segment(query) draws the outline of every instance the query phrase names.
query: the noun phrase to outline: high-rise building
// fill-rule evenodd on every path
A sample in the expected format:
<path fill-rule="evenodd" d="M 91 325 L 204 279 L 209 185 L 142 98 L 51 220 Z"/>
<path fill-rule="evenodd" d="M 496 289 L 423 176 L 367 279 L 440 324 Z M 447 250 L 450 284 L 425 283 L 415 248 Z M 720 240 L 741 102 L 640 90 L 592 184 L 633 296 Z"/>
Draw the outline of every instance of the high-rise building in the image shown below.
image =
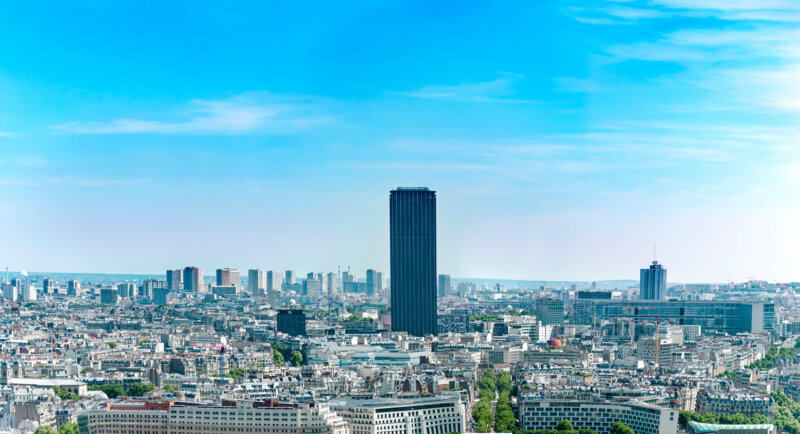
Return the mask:
<path fill-rule="evenodd" d="M 49 294 L 54 292 L 55 288 L 55 283 L 52 279 L 48 278 L 44 278 L 43 281 L 43 293 L 45 294 Z"/>
<path fill-rule="evenodd" d="M 330 273 L 327 273 L 326 279 L 328 294 L 334 294 L 338 292 L 338 283 L 337 274 L 332 272 L 328 272 Z"/>
<path fill-rule="evenodd" d="M 178 290 L 183 289 L 183 285 L 182 270 L 178 269 L 173 270 L 167 270 L 166 273 L 167 288 L 174 291 Z"/>
<path fill-rule="evenodd" d="M 240 286 L 240 274 L 237 268 L 224 268 L 222 269 L 216 269 L 216 286 Z"/>
<path fill-rule="evenodd" d="M 535 301 L 535 307 L 534 311 L 538 321 L 539 321 L 544 325 L 564 325 L 564 304 L 563 300 L 555 298 L 540 298 Z"/>
<path fill-rule="evenodd" d="M 366 272 L 366 292 L 368 296 L 373 296 L 377 294 L 378 288 L 377 289 L 378 283 L 378 272 L 373 269 L 368 269 Z"/>
<path fill-rule="evenodd" d="M 452 287 L 451 286 L 451 276 L 446 274 L 440 274 L 438 277 L 438 294 L 439 298 L 448 296 L 451 292 Z"/>
<path fill-rule="evenodd" d="M 300 309 L 279 309 L 277 313 L 277 331 L 292 336 L 306 336 L 306 316 L 304 310 Z"/>
<path fill-rule="evenodd" d="M 386 284 L 385 273 L 383 272 L 378 272 L 377 275 L 377 289 L 379 292 L 384 290 L 385 288 L 386 290 Z"/>
<path fill-rule="evenodd" d="M 412 335 L 420 336 L 437 333 L 436 248 L 436 192 L 424 187 L 414 188 L 401 188 L 390 191 L 390 254 L 392 287 L 391 296 L 391 322 L 393 331 L 405 331 Z"/>
<path fill-rule="evenodd" d="M 322 273 L 314 273 L 312 272 L 307 274 L 307 278 L 303 283 L 303 289 L 305 294 L 311 296 L 318 297 L 322 295 L 323 281 Z"/>
<path fill-rule="evenodd" d="M 133 283 L 121 283 L 117 284 L 117 288 L 118 294 L 120 298 L 128 298 L 133 299 L 136 295 L 136 285 Z"/>
<path fill-rule="evenodd" d="M 152 301 L 154 296 L 155 289 L 160 288 L 162 289 L 167 287 L 166 281 L 162 280 L 152 279 L 146 279 L 142 281 L 141 290 L 139 296 Z"/>
<path fill-rule="evenodd" d="M 269 290 L 278 291 L 280 290 L 283 282 L 283 277 L 284 277 L 282 272 L 278 271 L 269 270 L 266 274 L 266 288 L 269 292 Z"/>
<path fill-rule="evenodd" d="M 202 293 L 206 291 L 205 285 L 203 281 L 203 273 L 201 268 L 191 266 L 183 268 L 183 288 L 187 291 L 194 292 L 198 292 Z"/>
<path fill-rule="evenodd" d="M 114 288 L 102 288 L 100 293 L 101 299 L 101 304 L 117 304 L 119 299 L 118 289 Z"/>
<path fill-rule="evenodd" d="M 248 272 L 248 290 L 252 293 L 259 293 L 263 294 L 267 288 L 267 282 L 266 271 L 259 269 L 250 269 Z"/>
<path fill-rule="evenodd" d="M 294 271 L 292 270 L 286 270 L 284 276 L 284 283 L 290 285 L 292 285 L 296 283 L 296 276 Z"/>
<path fill-rule="evenodd" d="M 654 260 L 648 269 L 640 269 L 640 289 L 639 300 L 666 300 L 666 278 L 667 270 L 660 264 L 659 264 Z"/>
<path fill-rule="evenodd" d="M 81 290 L 81 286 L 79 281 L 73 279 L 68 281 L 67 295 L 70 296 L 76 296 L 80 294 Z"/>

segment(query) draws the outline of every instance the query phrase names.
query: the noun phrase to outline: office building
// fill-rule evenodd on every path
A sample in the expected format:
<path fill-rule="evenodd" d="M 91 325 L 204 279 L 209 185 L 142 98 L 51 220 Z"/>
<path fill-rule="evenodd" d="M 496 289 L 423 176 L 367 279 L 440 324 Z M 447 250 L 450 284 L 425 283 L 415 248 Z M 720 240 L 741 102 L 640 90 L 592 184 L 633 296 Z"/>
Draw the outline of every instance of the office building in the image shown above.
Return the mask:
<path fill-rule="evenodd" d="M 334 401 L 330 405 L 349 424 L 351 434 L 392 434 L 396 433 L 441 434 L 452 432 L 462 433 L 466 431 L 465 417 L 465 410 L 463 404 L 456 398 L 435 397 L 431 398 L 396 399 L 366 399 Z"/>
<path fill-rule="evenodd" d="M 666 300 L 666 278 L 667 270 L 662 265 L 657 263 L 657 261 L 653 261 L 649 268 L 640 270 L 640 287 L 639 300 Z"/>
<path fill-rule="evenodd" d="M 563 300 L 554 298 L 538 298 L 535 302 L 534 312 L 538 320 L 544 325 L 564 325 L 564 304 Z"/>
<path fill-rule="evenodd" d="M 167 270 L 166 273 L 167 288 L 171 290 L 175 291 L 183 289 L 183 279 L 182 270 L 178 269 L 173 270 Z"/>
<path fill-rule="evenodd" d="M 383 272 L 378 272 L 377 275 L 377 290 L 380 292 L 387 288 L 386 283 L 385 273 Z"/>
<path fill-rule="evenodd" d="M 67 295 L 70 296 L 76 296 L 80 294 L 81 292 L 81 286 L 79 281 L 73 279 L 68 281 L 67 291 Z"/>
<path fill-rule="evenodd" d="M 204 434 L 226 432 L 242 432 L 262 434 L 349 434 L 347 423 L 326 405 L 317 403 L 307 404 L 282 404 L 273 399 L 262 402 L 235 401 L 223 400 L 221 405 L 176 402 L 172 401 L 152 399 L 147 401 L 131 401 L 111 402 L 99 408 L 83 411 L 77 416 L 78 432 L 82 434 L 174 434 L 178 433 L 191 434 Z"/>
<path fill-rule="evenodd" d="M 335 294 L 339 292 L 338 283 L 338 279 L 336 273 L 330 272 L 326 274 L 326 283 L 328 294 Z"/>
<path fill-rule="evenodd" d="M 266 272 L 266 287 L 267 291 L 271 290 L 276 291 L 280 291 L 284 278 L 283 272 L 271 270 Z"/>
<path fill-rule="evenodd" d="M 441 298 L 450 295 L 452 289 L 451 284 L 451 276 L 446 274 L 440 274 L 438 277 L 438 296 Z"/>
<path fill-rule="evenodd" d="M 576 299 L 581 300 L 611 300 L 613 292 L 609 291 L 590 291 L 582 290 L 576 292 Z"/>
<path fill-rule="evenodd" d="M 153 304 L 158 305 L 165 305 L 169 303 L 170 289 L 161 287 L 153 288 L 153 293 L 152 298 Z"/>
<path fill-rule="evenodd" d="M 283 283 L 290 285 L 292 285 L 296 283 L 296 276 L 294 271 L 292 270 L 286 270 L 284 276 L 284 281 Z"/>
<path fill-rule="evenodd" d="M 19 287 L 10 283 L 3 283 L 2 286 L 2 292 L 3 298 L 7 301 L 14 302 L 18 301 L 19 291 Z"/>
<path fill-rule="evenodd" d="M 241 283 L 240 278 L 240 274 L 237 268 L 225 268 L 221 269 L 216 269 L 216 286 L 240 286 Z"/>
<path fill-rule="evenodd" d="M 732 335 L 739 333 L 756 333 L 771 332 L 775 324 L 775 304 L 768 302 L 758 301 L 617 301 L 595 301 L 594 326 L 605 320 L 624 319 L 636 320 L 640 323 L 647 322 L 654 324 L 659 321 L 663 324 L 671 323 L 675 325 L 693 325 L 700 326 L 704 331 L 710 331 Z"/>
<path fill-rule="evenodd" d="M 121 283 L 117 285 L 117 290 L 119 298 L 127 298 L 132 299 L 136 297 L 136 285 L 132 283 Z"/>
<path fill-rule="evenodd" d="M 248 272 L 248 291 L 254 294 L 264 294 L 267 288 L 267 275 L 265 271 L 260 269 L 250 269 Z"/>
<path fill-rule="evenodd" d="M 323 278 L 321 273 L 312 273 L 307 273 L 307 277 L 303 284 L 303 288 L 304 294 L 314 297 L 322 297 L 323 282 Z"/>
<path fill-rule="evenodd" d="M 201 268 L 191 266 L 183 268 L 183 289 L 186 291 L 198 293 L 205 293 L 206 291 L 205 285 L 203 279 L 203 273 Z"/>
<path fill-rule="evenodd" d="M 436 213 L 436 192 L 420 186 L 420 188 L 398 188 L 390 192 L 390 257 L 392 286 L 391 297 L 392 331 L 404 331 L 417 336 L 436 334 L 437 330 Z"/>
<path fill-rule="evenodd" d="M 102 288 L 100 292 L 101 302 L 103 304 L 117 304 L 119 300 L 119 294 L 117 288 Z"/>
<path fill-rule="evenodd" d="M 277 332 L 284 333 L 290 336 L 306 336 L 306 316 L 304 310 L 300 309 L 279 309 L 277 313 Z"/>
<path fill-rule="evenodd" d="M 46 294 L 56 293 L 56 288 L 55 283 L 52 279 L 48 278 L 44 278 L 43 281 L 43 293 Z"/>
<path fill-rule="evenodd" d="M 142 283 L 140 288 L 139 297 L 151 300 L 153 299 L 155 289 L 160 288 L 167 288 L 167 282 L 163 280 L 153 279 L 145 279 Z"/>
<path fill-rule="evenodd" d="M 521 430 L 553 430 L 560 421 L 568 418 L 576 430 L 587 428 L 602 433 L 608 433 L 615 422 L 619 421 L 628 426 L 637 434 L 677 434 L 678 411 L 670 408 L 664 408 L 651 404 L 632 401 L 628 402 L 587 401 L 579 400 L 553 400 L 543 399 L 536 394 L 524 394 L 519 401 L 519 421 Z"/>
<path fill-rule="evenodd" d="M 377 294 L 378 290 L 378 272 L 373 269 L 368 269 L 366 272 L 366 294 L 369 296 L 373 296 Z"/>

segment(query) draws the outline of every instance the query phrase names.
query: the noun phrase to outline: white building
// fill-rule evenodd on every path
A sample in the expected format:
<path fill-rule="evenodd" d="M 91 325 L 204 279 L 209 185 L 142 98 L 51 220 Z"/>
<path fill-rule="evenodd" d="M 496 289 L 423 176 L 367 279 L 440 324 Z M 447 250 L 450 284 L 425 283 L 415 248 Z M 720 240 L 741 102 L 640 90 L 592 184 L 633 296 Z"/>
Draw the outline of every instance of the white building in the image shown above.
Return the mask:
<path fill-rule="evenodd" d="M 351 434 L 387 434 L 404 433 L 443 434 L 449 432 L 465 432 L 465 412 L 463 404 L 456 398 L 437 398 L 348 400 L 333 402 L 332 407 L 349 423 Z"/>
<path fill-rule="evenodd" d="M 563 419 L 569 419 L 576 429 L 587 428 L 600 432 L 609 432 L 615 422 L 621 422 L 630 427 L 638 434 L 677 434 L 678 411 L 638 402 L 630 402 L 624 403 L 618 402 L 566 400 L 542 400 L 531 395 L 523 395 L 519 402 L 519 410 L 520 428 L 524 430 L 544 430 L 555 429 L 556 425 Z"/>

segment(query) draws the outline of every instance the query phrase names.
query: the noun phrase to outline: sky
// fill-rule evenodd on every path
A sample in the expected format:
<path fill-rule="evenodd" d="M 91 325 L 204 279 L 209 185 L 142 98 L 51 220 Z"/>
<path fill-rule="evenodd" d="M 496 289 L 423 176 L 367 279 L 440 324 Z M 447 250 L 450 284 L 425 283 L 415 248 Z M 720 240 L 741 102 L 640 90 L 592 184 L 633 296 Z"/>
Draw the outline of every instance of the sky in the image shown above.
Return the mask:
<path fill-rule="evenodd" d="M 102 1 L 0 2 L 0 266 L 34 271 L 151 273 L 194 264 L 210 272 L 221 267 L 327 271 L 349 266 L 363 278 L 365 268 L 389 269 L 388 192 L 398 186 L 427 186 L 437 191 L 439 272 L 455 276 L 553 280 L 635 279 L 656 255 L 672 282 L 724 282 L 751 279 L 800 281 L 800 123 L 800 3 L 794 0 L 720 0 L 436 2 L 412 1 L 319 2 Z"/>

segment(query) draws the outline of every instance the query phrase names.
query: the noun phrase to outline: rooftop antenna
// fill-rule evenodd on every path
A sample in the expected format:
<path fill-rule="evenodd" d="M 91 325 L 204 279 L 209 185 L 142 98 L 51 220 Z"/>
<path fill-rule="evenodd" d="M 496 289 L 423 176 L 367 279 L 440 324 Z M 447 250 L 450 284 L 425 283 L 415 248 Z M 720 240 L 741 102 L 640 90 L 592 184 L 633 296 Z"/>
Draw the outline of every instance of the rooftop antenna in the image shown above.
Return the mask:
<path fill-rule="evenodd" d="M 656 260 L 656 245 L 654 242 L 653 251 L 653 261 L 655 264 Z"/>

